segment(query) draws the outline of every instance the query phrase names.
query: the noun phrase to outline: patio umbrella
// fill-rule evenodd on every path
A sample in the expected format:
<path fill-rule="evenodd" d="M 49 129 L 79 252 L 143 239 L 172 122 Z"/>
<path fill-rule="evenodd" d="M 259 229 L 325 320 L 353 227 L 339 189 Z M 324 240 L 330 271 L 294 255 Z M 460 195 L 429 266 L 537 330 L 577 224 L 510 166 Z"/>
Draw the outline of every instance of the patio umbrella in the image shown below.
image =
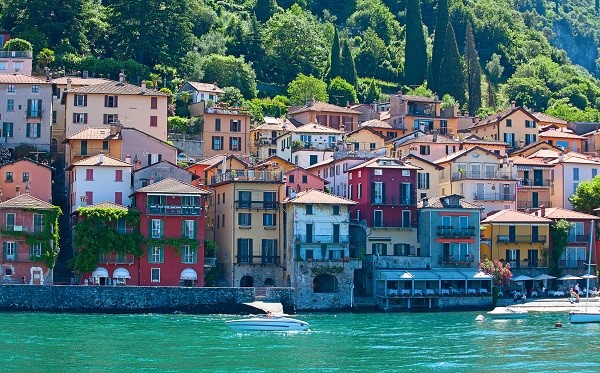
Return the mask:
<path fill-rule="evenodd" d="M 542 280 L 555 279 L 556 277 L 545 274 L 542 274 L 534 278 L 534 280 Z"/>
<path fill-rule="evenodd" d="M 526 281 L 533 280 L 533 278 L 524 275 L 520 275 L 520 276 L 515 277 L 510 280 L 517 282 L 521 282 Z M 521 287 L 522 285 L 522 290 L 524 290 L 524 285 L 522 282 Z"/>
<path fill-rule="evenodd" d="M 569 274 L 559 278 L 557 279 L 563 281 L 580 280 L 584 278 L 580 277 Z"/>
<path fill-rule="evenodd" d="M 586 274 L 587 275 L 583 275 L 582 278 L 584 279 L 588 279 L 588 278 L 592 279 L 593 278 L 597 278 L 597 276 L 596 275 Z"/>

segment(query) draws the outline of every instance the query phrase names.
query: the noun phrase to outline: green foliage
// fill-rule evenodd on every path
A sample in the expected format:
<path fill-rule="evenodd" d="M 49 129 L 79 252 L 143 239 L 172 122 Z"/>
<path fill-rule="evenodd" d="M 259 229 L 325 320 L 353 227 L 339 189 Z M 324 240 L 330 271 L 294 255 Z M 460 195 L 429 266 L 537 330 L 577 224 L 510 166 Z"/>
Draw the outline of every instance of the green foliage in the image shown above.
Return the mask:
<path fill-rule="evenodd" d="M 568 240 L 568 235 L 571 228 L 572 224 L 565 220 L 559 220 L 552 225 L 551 226 L 552 244 L 548 249 L 544 250 L 544 255 L 548 262 L 548 270 L 549 274 L 556 277 L 560 277 L 562 274 L 562 270 L 559 264 L 560 259 L 566 248 Z"/>
<path fill-rule="evenodd" d="M 287 113 L 288 107 L 286 103 L 285 97 L 281 96 L 277 96 L 273 99 L 269 98 L 260 99 L 258 98 L 252 99 L 250 102 L 251 105 L 256 107 L 260 112 L 261 116 L 269 116 L 278 118 L 283 117 Z M 245 106 L 248 105 L 248 101 L 246 101 Z M 259 122 L 263 119 L 256 121 Z"/>
<path fill-rule="evenodd" d="M 359 76 L 364 77 L 372 77 L 388 81 L 398 81 L 398 73 L 391 63 L 391 59 L 390 54 L 383 40 L 376 33 L 373 29 L 369 28 L 362 34 L 362 41 L 358 52 L 355 59 L 356 69 Z"/>
<path fill-rule="evenodd" d="M 336 27 L 334 30 L 334 36 L 330 54 L 329 63 L 329 70 L 327 71 L 326 78 L 327 81 L 330 81 L 335 78 L 341 76 L 341 70 L 342 66 L 341 59 L 341 55 L 340 42 L 337 29 Z"/>
<path fill-rule="evenodd" d="M 185 133 L 188 126 L 190 122 L 190 119 L 188 118 L 177 116 L 171 116 L 167 118 L 167 128 L 168 132 L 183 133 Z"/>
<path fill-rule="evenodd" d="M 43 48 L 38 54 L 36 58 L 38 66 L 42 70 L 49 66 L 51 63 L 55 61 L 55 53 L 54 51 L 47 48 Z"/>
<path fill-rule="evenodd" d="M 420 6 L 420 0 L 407 0 L 406 19 L 406 36 L 405 59 L 404 84 L 411 86 L 417 86 L 422 84 L 425 80 L 427 73 L 427 55 L 425 38 L 422 21 Z"/>
<path fill-rule="evenodd" d="M 428 85 L 432 90 L 437 91 L 439 86 L 439 75 L 441 66 L 441 62 L 444 55 L 444 51 L 446 40 L 447 25 L 449 21 L 448 0 L 439 0 L 437 3 L 436 24 L 433 45 L 431 62 L 429 68 Z"/>
<path fill-rule="evenodd" d="M 468 94 L 468 110 L 471 115 L 475 115 L 478 111 L 482 104 L 481 83 L 481 67 L 479 61 L 478 53 L 475 44 L 471 23 L 468 21 L 465 40 L 465 61 L 466 69 L 465 73 L 466 77 L 466 82 Z"/>
<path fill-rule="evenodd" d="M 224 87 L 224 93 L 219 97 L 219 102 L 225 103 L 233 107 L 240 107 L 243 102 L 243 96 L 241 92 L 238 88 L 234 87 Z"/>
<path fill-rule="evenodd" d="M 544 111 L 547 107 L 548 103 L 548 99 L 551 94 L 551 92 L 541 79 L 537 78 L 513 78 L 515 77 L 509 79 L 504 87 L 504 94 L 510 99 L 516 101 L 517 105 L 533 109 L 537 111 Z"/>
<path fill-rule="evenodd" d="M 599 208 L 600 206 L 600 177 L 598 175 L 592 179 L 583 181 L 579 184 L 576 190 L 569 198 L 569 200 L 572 204 L 575 211 L 590 214 L 594 214 L 594 209 Z"/>
<path fill-rule="evenodd" d="M 327 101 L 328 99 L 326 83 L 319 79 L 312 76 L 307 76 L 303 74 L 299 74 L 288 86 L 288 96 L 291 104 L 298 105 L 305 105 L 307 100 L 313 99 L 317 101 Z"/>
<path fill-rule="evenodd" d="M 427 87 L 426 83 L 415 88 L 411 89 L 406 92 L 407 95 L 421 96 L 424 97 L 432 98 L 436 95 Z"/>
<path fill-rule="evenodd" d="M 336 0 L 308 0 L 308 6 L 311 11 L 318 16 L 322 16 L 325 10 L 337 19 L 336 20 L 341 23 L 344 23 L 349 16 L 356 10 L 357 0 L 346 0 L 342 1 Z"/>
<path fill-rule="evenodd" d="M 254 14 L 259 21 L 264 23 L 270 19 L 277 10 L 277 4 L 275 0 L 257 0 L 253 10 Z"/>
<path fill-rule="evenodd" d="M 583 110 L 579 109 L 568 102 L 568 99 L 561 99 L 554 101 L 546 111 L 547 114 L 556 117 L 572 122 L 600 122 L 600 110 L 591 107 L 587 107 Z"/>
<path fill-rule="evenodd" d="M 292 144 L 291 149 L 292 153 L 296 152 L 304 148 L 304 143 L 300 140 L 294 140 Z"/>
<path fill-rule="evenodd" d="M 447 24 L 446 39 L 446 44 L 444 50 L 444 55 L 441 61 L 439 79 L 438 94 L 443 95 L 448 94 L 455 98 L 461 104 L 465 102 L 465 77 L 464 66 L 460 55 L 455 37 L 453 28 L 450 22 Z"/>
<path fill-rule="evenodd" d="M 357 5 L 357 10 L 348 18 L 347 25 L 353 28 L 358 29 L 363 32 L 369 29 L 374 30 L 378 36 L 387 44 L 391 44 L 395 40 L 399 39 L 400 31 L 401 27 L 398 21 L 388 7 L 383 4 L 380 0 L 360 0 Z"/>
<path fill-rule="evenodd" d="M 24 51 L 31 52 L 33 49 L 32 44 L 28 41 L 23 39 L 17 38 L 13 38 L 9 40 L 4 44 L 4 50 L 7 51 Z"/>
<path fill-rule="evenodd" d="M 12 154 L 12 159 L 17 160 L 23 158 L 25 158 L 40 162 L 43 161 L 50 161 L 50 155 L 48 152 L 44 152 L 38 153 L 38 148 L 32 145 L 26 144 L 21 144 L 13 148 Z"/>
<path fill-rule="evenodd" d="M 342 44 L 341 57 L 341 61 L 342 61 L 340 74 L 339 76 L 345 80 L 353 86 L 356 86 L 358 82 L 358 78 L 354 58 L 351 51 L 350 46 L 347 40 L 344 40 Z"/>
<path fill-rule="evenodd" d="M 358 96 L 360 102 L 369 104 L 371 103 L 378 102 L 381 98 L 382 93 L 381 88 L 375 79 L 367 79 L 363 80 L 359 80 L 358 87 Z"/>
<path fill-rule="evenodd" d="M 100 255 L 110 253 L 131 254 L 139 257 L 142 253 L 143 236 L 139 233 L 140 225 L 140 212 L 133 210 L 126 210 L 110 208 L 80 207 L 77 212 L 81 220 L 74 225 L 74 243 L 76 254 L 71 264 L 78 273 L 92 272 L 96 267 Z M 125 221 L 127 227 L 132 229 L 132 233 L 121 233 L 117 231 L 117 220 Z"/>
<path fill-rule="evenodd" d="M 329 96 L 329 101 L 330 103 L 342 106 L 346 106 L 347 103 L 357 103 L 357 97 L 356 92 L 352 84 L 339 77 L 335 77 L 337 78 L 332 79 L 327 89 L 327 93 Z"/>
<path fill-rule="evenodd" d="M 213 54 L 203 59 L 202 66 L 204 74 L 203 81 L 216 82 L 218 86 L 225 87 L 237 87 L 245 98 L 253 98 L 257 96 L 256 81 L 256 76 L 254 71 L 250 65 L 245 62 L 243 58 L 236 58 L 232 56 L 225 56 Z"/>
<path fill-rule="evenodd" d="M 215 241 L 206 239 L 204 242 L 204 246 L 205 256 L 208 257 L 215 257 L 217 250 L 218 250 L 218 246 Z"/>

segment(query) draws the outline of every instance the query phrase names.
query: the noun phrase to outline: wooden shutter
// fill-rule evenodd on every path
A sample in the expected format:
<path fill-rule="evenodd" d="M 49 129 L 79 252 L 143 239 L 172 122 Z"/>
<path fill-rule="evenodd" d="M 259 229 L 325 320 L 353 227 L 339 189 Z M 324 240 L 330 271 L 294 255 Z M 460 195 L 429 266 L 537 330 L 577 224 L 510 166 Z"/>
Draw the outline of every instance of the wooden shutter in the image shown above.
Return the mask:
<path fill-rule="evenodd" d="M 157 97 L 151 97 L 151 109 L 157 109 Z"/>
<path fill-rule="evenodd" d="M 108 95 L 105 95 L 104 98 L 104 107 L 108 107 Z"/>
<path fill-rule="evenodd" d="M 151 116 L 150 119 L 150 126 L 152 127 L 156 127 L 157 125 L 157 118 L 159 117 L 155 116 Z"/>
<path fill-rule="evenodd" d="M 192 261 L 193 263 L 197 263 L 198 249 L 198 247 L 193 247 L 195 248 L 191 248 L 192 252 Z"/>
<path fill-rule="evenodd" d="M 376 185 L 373 181 L 371 184 L 371 203 L 374 203 L 375 201 L 375 187 L 376 189 L 375 185 Z"/>
<path fill-rule="evenodd" d="M 158 154 L 158 162 L 161 162 L 162 160 L 162 154 Z"/>
<path fill-rule="evenodd" d="M 83 123 L 86 124 L 88 123 L 88 115 L 89 114 L 85 113 L 83 115 Z"/>
<path fill-rule="evenodd" d="M 160 238 L 163 238 L 164 236 L 164 220 L 161 219 L 160 222 Z"/>
<path fill-rule="evenodd" d="M 5 242 L 4 241 L 2 245 L 3 247 L 3 260 L 6 260 L 7 250 L 7 243 Z"/>
<path fill-rule="evenodd" d="M 114 96 L 114 107 L 117 108 L 118 106 L 118 96 Z"/>
<path fill-rule="evenodd" d="M 185 219 L 184 221 L 183 219 L 181 222 L 181 237 L 185 237 L 186 223 Z"/>
<path fill-rule="evenodd" d="M 26 137 L 29 138 L 31 134 L 31 125 L 32 124 L 28 123 L 26 125 Z"/>
<path fill-rule="evenodd" d="M 198 238 L 198 222 L 199 221 L 195 220 L 193 222 L 193 238 L 196 239 Z"/>
<path fill-rule="evenodd" d="M 162 246 L 159 246 L 159 259 L 162 264 L 164 261 L 164 246 L 160 245 Z"/>
<path fill-rule="evenodd" d="M 72 122 L 75 123 L 76 123 L 77 117 L 76 113 L 73 113 L 73 118 Z"/>
<path fill-rule="evenodd" d="M 149 153 L 147 157 L 148 159 L 148 165 L 151 165 L 152 163 L 152 155 L 150 154 Z"/>
<path fill-rule="evenodd" d="M 115 203 L 121 205 L 122 205 L 122 192 L 115 192 Z"/>
<path fill-rule="evenodd" d="M 148 238 L 151 238 L 152 236 L 152 229 L 153 223 L 152 225 L 153 220 L 152 219 L 148 219 Z"/>
<path fill-rule="evenodd" d="M 77 96 L 75 93 L 73 96 L 73 105 L 76 106 L 77 106 Z"/>
<path fill-rule="evenodd" d="M 27 116 L 30 116 L 31 114 L 31 107 L 32 101 L 33 100 L 29 99 L 27 101 Z"/>
<path fill-rule="evenodd" d="M 35 137 L 40 138 L 41 136 L 41 123 L 37 123 L 37 136 Z"/>
<path fill-rule="evenodd" d="M 37 117 L 41 117 L 42 111 L 42 99 L 38 99 L 37 102 L 38 106 L 37 107 L 38 111 L 37 112 Z"/>
<path fill-rule="evenodd" d="M 83 95 L 84 99 L 84 103 L 83 106 L 86 107 L 87 107 L 87 95 Z"/>
<path fill-rule="evenodd" d="M 152 262 L 152 258 L 153 246 L 148 246 L 147 248 L 148 262 L 150 263 Z"/>
<path fill-rule="evenodd" d="M 109 123 L 108 120 L 108 114 L 103 114 L 103 124 L 107 124 Z"/>
<path fill-rule="evenodd" d="M 18 261 L 18 243 L 16 240 L 14 243 L 14 261 Z"/>

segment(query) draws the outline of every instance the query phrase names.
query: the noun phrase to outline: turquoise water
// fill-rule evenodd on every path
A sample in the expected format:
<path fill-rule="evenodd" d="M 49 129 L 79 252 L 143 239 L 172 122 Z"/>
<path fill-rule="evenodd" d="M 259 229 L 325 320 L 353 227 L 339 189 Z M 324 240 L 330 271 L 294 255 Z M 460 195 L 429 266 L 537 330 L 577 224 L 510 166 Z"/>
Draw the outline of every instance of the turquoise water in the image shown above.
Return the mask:
<path fill-rule="evenodd" d="M 566 314 L 530 314 L 529 319 L 475 322 L 476 312 L 449 313 L 329 314 L 301 314 L 297 316 L 312 325 L 308 332 L 252 332 L 236 333 L 225 326 L 224 321 L 239 318 L 231 315 L 110 315 L 86 314 L 0 313 L 0 360 L 3 371 L 30 372 L 127 372 L 146 371 L 169 372 L 194 371 L 226 372 L 498 372 L 503 370 L 515 372 L 600 372 L 600 324 L 569 325 Z M 562 328 L 554 327 L 556 321 L 564 322 Z"/>

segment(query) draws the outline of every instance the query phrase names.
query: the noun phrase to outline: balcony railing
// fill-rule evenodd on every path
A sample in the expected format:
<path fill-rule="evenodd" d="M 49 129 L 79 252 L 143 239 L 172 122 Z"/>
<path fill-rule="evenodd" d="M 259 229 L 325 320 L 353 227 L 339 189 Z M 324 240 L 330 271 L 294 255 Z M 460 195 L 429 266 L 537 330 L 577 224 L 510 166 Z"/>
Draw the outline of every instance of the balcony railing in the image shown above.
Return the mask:
<path fill-rule="evenodd" d="M 241 209 L 258 209 L 275 210 L 279 209 L 280 202 L 268 201 L 238 201 L 240 200 L 236 201 L 235 200 L 236 208 Z"/>
<path fill-rule="evenodd" d="M 280 256 L 240 256 L 236 256 L 237 264 L 241 264 L 262 265 L 279 265 L 280 261 Z"/>
<path fill-rule="evenodd" d="M 475 255 L 466 254 L 468 255 L 460 256 L 450 255 L 440 259 L 439 264 L 441 267 L 445 267 L 468 268 L 473 266 L 475 262 Z"/>
<path fill-rule="evenodd" d="M 497 243 L 546 243 L 546 235 L 539 235 L 535 236 L 529 235 L 514 235 L 516 236 L 508 235 L 497 235 Z"/>
<path fill-rule="evenodd" d="M 2 226 L 2 231 L 9 232 L 17 232 L 15 233 L 24 232 L 29 232 L 30 230 L 30 228 L 26 226 L 20 225 L 9 225 L 5 226 Z"/>
<path fill-rule="evenodd" d="M 400 219 L 387 219 L 386 221 L 380 222 L 373 222 L 373 224 L 371 228 L 377 229 L 398 228 L 418 228 L 418 223 L 408 222 L 404 222 Z"/>
<path fill-rule="evenodd" d="M 454 172 L 452 175 L 452 181 L 464 179 L 495 180 L 507 180 L 515 178 L 510 173 L 498 172 L 489 172 L 481 171 L 479 172 Z"/>
<path fill-rule="evenodd" d="M 518 260 L 508 261 L 511 267 L 511 269 L 518 268 L 546 268 L 546 263 L 545 263 L 540 260 L 531 260 L 525 259 L 523 260 Z"/>
<path fill-rule="evenodd" d="M 228 170 L 230 171 L 212 176 L 211 180 L 213 185 L 214 184 L 229 182 L 283 182 L 283 172 L 279 171 L 259 171 L 247 170 Z"/>
<path fill-rule="evenodd" d="M 40 109 L 36 110 L 27 110 L 26 113 L 26 117 L 29 118 L 41 118 L 42 116 L 43 111 Z"/>
<path fill-rule="evenodd" d="M 0 51 L 0 58 L 32 58 L 32 52 L 30 51 Z"/>
<path fill-rule="evenodd" d="M 134 262 L 134 255 L 120 255 L 113 253 L 109 254 L 105 254 L 100 256 L 99 258 L 99 262 L 104 263 L 126 264 L 133 264 Z"/>
<path fill-rule="evenodd" d="M 216 265 L 216 258 L 214 257 L 205 257 L 204 260 L 204 266 L 207 267 L 215 267 Z"/>
<path fill-rule="evenodd" d="M 551 205 L 550 201 L 538 201 L 534 203 L 534 201 L 522 200 L 518 200 L 517 203 L 517 209 L 521 209 L 538 208 L 543 205 L 543 206 L 547 207 L 551 207 Z"/>
<path fill-rule="evenodd" d="M 301 234 L 299 235 L 295 235 L 295 239 L 296 243 L 303 244 L 305 243 L 310 244 L 310 243 L 317 244 L 345 244 L 349 243 L 349 235 L 341 235 L 337 236 L 333 235 L 318 235 L 308 236 L 305 234 Z"/>
<path fill-rule="evenodd" d="M 514 201 L 515 199 L 515 194 L 513 193 L 474 193 L 474 200 L 485 201 Z"/>
<path fill-rule="evenodd" d="M 147 207 L 147 212 L 151 214 L 166 215 L 201 215 L 201 207 L 197 206 L 192 206 L 170 205 L 151 205 Z"/>
<path fill-rule="evenodd" d="M 451 237 L 455 238 L 468 237 L 473 237 L 477 234 L 479 229 L 473 226 L 465 228 L 459 228 L 444 226 L 437 226 L 437 236 L 446 238 Z"/>
<path fill-rule="evenodd" d="M 568 243 L 589 243 L 590 241 L 590 236 L 588 235 L 568 235 Z"/>
<path fill-rule="evenodd" d="M 375 197 L 371 198 L 371 202 L 373 205 L 394 206 L 407 206 L 416 205 L 416 200 L 413 198 L 408 198 L 396 196 L 385 196 L 381 197 Z"/>
<path fill-rule="evenodd" d="M 559 260 L 558 265 L 559 263 L 559 267 L 564 268 L 574 269 L 578 269 L 587 271 L 588 264 L 588 260 Z M 595 273 L 594 268 L 592 268 L 592 273 Z"/>
<path fill-rule="evenodd" d="M 521 179 L 520 184 L 521 187 L 549 187 L 550 185 L 550 180 L 542 179 Z"/>

